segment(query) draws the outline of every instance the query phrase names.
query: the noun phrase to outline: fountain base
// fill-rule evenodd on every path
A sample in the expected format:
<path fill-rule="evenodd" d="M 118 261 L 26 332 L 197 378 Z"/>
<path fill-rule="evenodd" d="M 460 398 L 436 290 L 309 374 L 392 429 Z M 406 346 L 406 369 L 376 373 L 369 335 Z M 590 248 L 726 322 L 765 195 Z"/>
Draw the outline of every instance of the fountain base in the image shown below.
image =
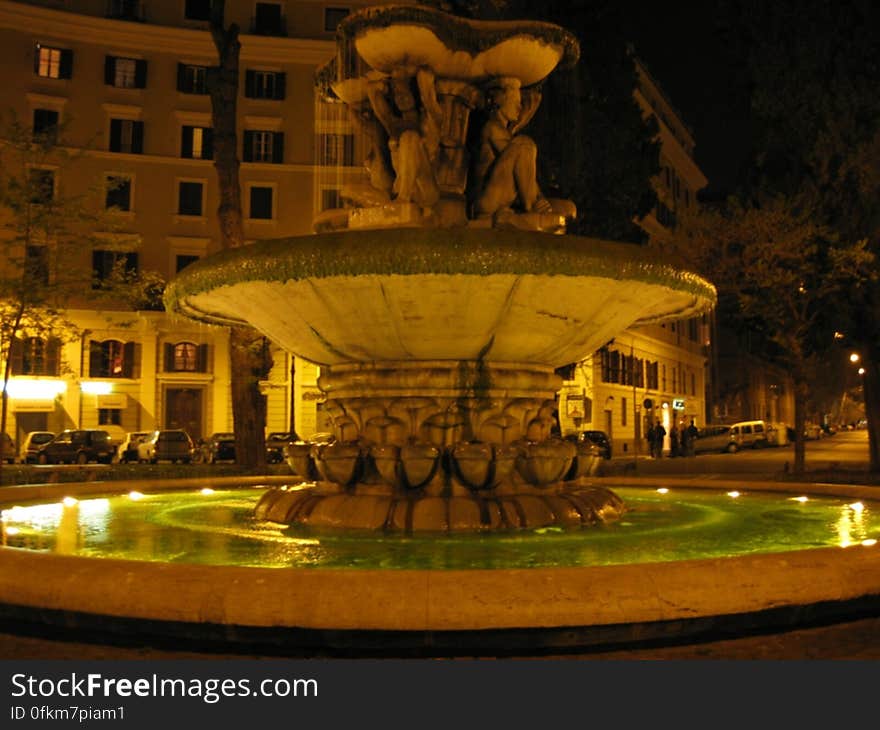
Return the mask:
<path fill-rule="evenodd" d="M 392 490 L 361 485 L 355 490 L 345 490 L 332 483 L 320 483 L 313 486 L 289 489 L 285 487 L 271 489 L 262 497 L 255 510 L 256 518 L 315 530 L 363 530 L 395 534 L 488 532 L 557 527 L 569 529 L 611 522 L 619 518 L 626 511 L 623 501 L 611 490 L 575 482 L 563 482 L 551 489 L 524 489 L 510 494 L 500 489 L 487 494 L 465 492 L 444 496 L 400 494 Z"/>

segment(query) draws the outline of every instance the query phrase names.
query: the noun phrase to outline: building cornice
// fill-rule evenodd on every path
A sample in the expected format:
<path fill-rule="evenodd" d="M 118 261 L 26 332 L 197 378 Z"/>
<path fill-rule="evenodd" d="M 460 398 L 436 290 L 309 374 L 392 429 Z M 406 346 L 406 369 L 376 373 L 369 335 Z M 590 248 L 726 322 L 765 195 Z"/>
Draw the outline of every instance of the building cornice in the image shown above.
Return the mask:
<path fill-rule="evenodd" d="M 0 0 L 0 27 L 41 36 L 93 45 L 122 47 L 146 53 L 152 52 L 178 56 L 216 58 L 216 50 L 208 31 L 117 20 L 34 6 L 8 0 Z M 317 67 L 327 62 L 335 52 L 334 41 L 242 35 L 241 61 L 251 61 L 307 65 Z"/>

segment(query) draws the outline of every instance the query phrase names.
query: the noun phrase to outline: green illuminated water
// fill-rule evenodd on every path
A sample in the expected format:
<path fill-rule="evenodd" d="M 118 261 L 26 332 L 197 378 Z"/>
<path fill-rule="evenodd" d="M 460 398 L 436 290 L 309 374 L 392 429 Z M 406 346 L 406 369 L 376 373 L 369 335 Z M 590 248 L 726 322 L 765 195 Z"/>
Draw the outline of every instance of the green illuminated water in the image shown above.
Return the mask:
<path fill-rule="evenodd" d="M 565 567 L 671 561 L 851 545 L 880 538 L 880 503 L 810 496 L 808 501 L 796 501 L 793 495 L 750 492 L 743 488 L 738 496 L 711 490 L 670 490 L 666 495 L 648 488 L 628 487 L 615 489 L 631 510 L 617 523 L 569 533 L 551 528 L 527 533 L 434 537 L 321 536 L 291 533 L 278 524 L 255 521 L 251 513 L 264 488 L 198 492 L 162 492 L 133 499 L 128 495 L 83 500 L 67 505 L 56 503 L 13 507 L 2 511 L 3 542 L 6 546 L 87 557 L 237 566 L 390 569 L 447 569 Z"/>

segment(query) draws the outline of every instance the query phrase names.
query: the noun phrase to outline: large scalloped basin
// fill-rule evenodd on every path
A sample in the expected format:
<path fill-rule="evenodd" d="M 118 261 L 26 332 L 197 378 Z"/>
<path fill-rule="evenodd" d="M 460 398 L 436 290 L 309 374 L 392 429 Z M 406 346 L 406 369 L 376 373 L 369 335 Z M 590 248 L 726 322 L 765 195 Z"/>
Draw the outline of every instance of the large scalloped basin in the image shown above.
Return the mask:
<path fill-rule="evenodd" d="M 351 14 L 340 25 L 340 33 L 353 39 L 358 52 L 372 68 L 389 74 L 395 68 L 428 66 L 440 77 L 476 81 L 500 77 L 515 77 L 525 86 L 537 83 L 546 77 L 560 62 L 573 63 L 579 55 L 578 42 L 572 34 L 553 24 L 537 21 L 479 21 L 454 16 L 426 7 L 389 5 L 369 8 Z"/>
<path fill-rule="evenodd" d="M 330 365 L 351 362 L 418 360 L 482 360 L 557 367 L 584 358 L 630 326 L 694 316 L 714 306 L 715 287 L 697 275 L 676 269 L 644 247 L 585 238 L 516 231 L 412 228 L 335 233 L 269 240 L 215 254 L 185 269 L 166 287 L 166 308 L 199 320 L 222 324 L 250 324 L 285 349 L 315 363 Z"/>

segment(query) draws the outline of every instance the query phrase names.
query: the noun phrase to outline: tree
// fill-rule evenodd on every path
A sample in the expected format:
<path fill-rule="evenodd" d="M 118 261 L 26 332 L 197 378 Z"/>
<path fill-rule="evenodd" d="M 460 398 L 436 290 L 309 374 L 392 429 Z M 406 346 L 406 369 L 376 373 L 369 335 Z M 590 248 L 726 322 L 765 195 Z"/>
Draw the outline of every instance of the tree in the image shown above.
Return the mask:
<path fill-rule="evenodd" d="M 574 68 L 558 68 L 543 84 L 543 101 L 529 128 L 539 147 L 539 176 L 546 194 L 571 198 L 577 206 L 578 215 L 568 232 L 622 241 L 644 242 L 646 235 L 636 223 L 655 207 L 657 199 L 650 180 L 660 172 L 657 120 L 644 117 L 634 97 L 637 81 L 634 54 L 623 31 L 622 13 L 626 12 L 619 2 L 572 3 L 565 0 L 549 0 L 541 4 L 540 19 L 556 23 L 574 33 L 580 41 L 581 56 Z M 535 4 L 526 0 L 508 0 L 503 11 L 506 18 L 534 17 Z"/>
<path fill-rule="evenodd" d="M 116 309 L 149 308 L 156 306 L 154 297 L 162 282 L 155 274 L 142 274 L 130 265 L 130 258 L 139 241 L 119 232 L 119 221 L 112 209 L 106 209 L 106 190 L 69 193 L 69 181 L 77 179 L 81 157 L 72 155 L 63 140 L 64 127 L 51 126 L 41 132 L 33 132 L 14 117 L 6 124 L 0 144 L 0 324 L 0 359 L 3 363 L 3 386 L 0 410 L 0 434 L 6 431 L 8 416 L 8 386 L 15 361 L 28 361 L 21 354 L 26 343 L 29 355 L 43 364 L 51 360 L 57 370 L 60 343 L 77 339 L 80 330 L 68 313 L 72 306 L 106 302 Z M 99 249 L 112 260 L 109 269 L 99 273 L 93 270 L 92 249 Z"/>
<path fill-rule="evenodd" d="M 868 248 L 876 254 L 880 251 L 880 94 L 880 66 L 877 54 L 876 28 L 880 25 L 880 5 L 863 0 L 842 0 L 833 4 L 816 0 L 779 0 L 771 4 L 755 0 L 725 0 L 720 15 L 726 32 L 725 43 L 745 73 L 744 81 L 750 93 L 755 155 L 743 188 L 749 196 L 780 194 L 811 202 L 818 222 L 832 230 L 841 241 L 867 241 Z M 838 326 L 860 352 L 864 369 L 864 392 L 872 470 L 880 470 L 880 282 L 875 281 L 848 293 L 837 308 Z"/>
<path fill-rule="evenodd" d="M 214 164 L 218 179 L 220 202 L 217 212 L 223 249 L 237 247 L 245 244 L 243 227 L 237 144 L 237 102 L 239 87 L 239 60 L 240 52 L 239 27 L 234 23 L 226 27 L 224 21 L 224 0 L 212 0 L 210 25 L 212 38 L 218 53 L 218 65 L 209 69 L 208 85 L 212 106 L 212 119 L 214 130 Z M 259 383 L 267 377 L 272 365 L 268 342 L 250 327 L 231 327 L 230 341 L 231 390 L 237 462 L 249 468 L 264 468 L 266 463 L 265 432 L 267 404 Z"/>
<path fill-rule="evenodd" d="M 804 432 L 806 407 L 812 378 L 833 346 L 832 320 L 825 315 L 834 309 L 840 297 L 870 284 L 875 257 L 867 248 L 867 241 L 840 241 L 828 227 L 816 222 L 814 209 L 807 205 L 797 205 L 789 198 L 778 196 L 746 204 L 733 198 L 718 208 L 707 208 L 683 220 L 669 241 L 660 245 L 717 284 L 720 298 L 732 299 L 736 306 L 734 314 L 740 325 L 765 339 L 764 354 L 790 374 L 794 387 L 795 417 L 795 473 L 802 473 L 805 466 Z"/>

